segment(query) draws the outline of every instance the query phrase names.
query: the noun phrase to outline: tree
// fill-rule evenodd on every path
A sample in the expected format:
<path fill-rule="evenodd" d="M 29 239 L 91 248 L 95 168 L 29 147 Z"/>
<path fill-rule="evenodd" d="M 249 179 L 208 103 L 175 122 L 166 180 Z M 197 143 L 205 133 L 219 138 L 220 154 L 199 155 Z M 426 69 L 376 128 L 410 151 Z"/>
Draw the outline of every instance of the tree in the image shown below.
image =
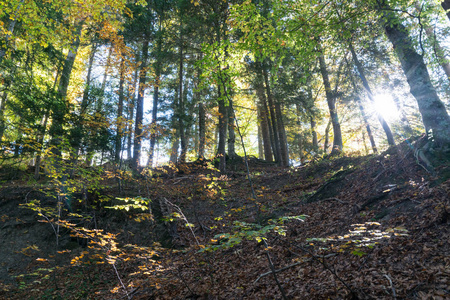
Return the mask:
<path fill-rule="evenodd" d="M 427 69 L 422 56 L 418 54 L 413 45 L 407 30 L 385 1 L 381 0 L 377 0 L 378 7 L 384 26 L 386 34 L 393 46 L 408 82 L 412 95 L 416 98 L 422 118 L 427 134 L 431 134 L 437 145 L 441 147 L 450 143 L 450 118 L 443 103 L 438 96 L 432 83 Z"/>

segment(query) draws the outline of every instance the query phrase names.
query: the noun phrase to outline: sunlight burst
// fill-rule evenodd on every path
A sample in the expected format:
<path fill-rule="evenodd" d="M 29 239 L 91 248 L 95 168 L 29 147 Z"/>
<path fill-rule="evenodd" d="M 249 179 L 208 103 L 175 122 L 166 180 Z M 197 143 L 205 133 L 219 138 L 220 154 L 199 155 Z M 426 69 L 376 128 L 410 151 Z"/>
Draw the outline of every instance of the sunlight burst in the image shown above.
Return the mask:
<path fill-rule="evenodd" d="M 391 95 L 387 94 L 376 94 L 374 98 L 375 102 L 375 107 L 376 111 L 382 115 L 386 120 L 391 121 L 399 118 L 399 113 L 397 108 Z"/>

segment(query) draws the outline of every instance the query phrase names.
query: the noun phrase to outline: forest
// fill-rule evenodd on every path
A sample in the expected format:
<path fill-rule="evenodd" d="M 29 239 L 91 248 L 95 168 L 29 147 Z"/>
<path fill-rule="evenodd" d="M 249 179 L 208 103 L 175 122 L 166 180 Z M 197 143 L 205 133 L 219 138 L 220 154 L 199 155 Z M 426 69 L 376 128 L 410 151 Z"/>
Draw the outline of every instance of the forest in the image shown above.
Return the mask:
<path fill-rule="evenodd" d="M 450 0 L 209 0 L 0 0 L 0 241 L 0 299 L 450 299 L 450 251 L 449 240 L 450 195 Z"/>

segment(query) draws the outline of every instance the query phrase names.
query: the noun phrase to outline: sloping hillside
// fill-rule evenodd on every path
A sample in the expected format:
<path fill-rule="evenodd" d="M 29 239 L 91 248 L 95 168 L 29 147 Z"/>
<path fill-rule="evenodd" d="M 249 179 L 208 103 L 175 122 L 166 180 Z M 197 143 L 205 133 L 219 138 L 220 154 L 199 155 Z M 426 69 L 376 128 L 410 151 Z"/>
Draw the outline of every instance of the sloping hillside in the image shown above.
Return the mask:
<path fill-rule="evenodd" d="M 229 163 L 230 173 L 220 176 L 209 162 L 198 162 L 178 167 L 155 170 L 136 179 L 104 179 L 97 194 L 89 192 L 79 197 L 82 203 L 77 208 L 80 216 L 63 214 L 65 220 L 73 224 L 60 223 L 60 235 L 57 246 L 52 224 L 58 224 L 54 218 L 49 224 L 43 223 L 48 214 L 41 210 L 41 217 L 35 212 L 17 206 L 33 199 L 41 199 L 41 207 L 54 205 L 56 200 L 41 193 L 37 187 L 18 180 L 8 183 L 0 192 L 1 200 L 0 236 L 3 242 L 0 249 L 2 291 L 0 298 L 8 299 L 303 299 L 450 299 L 450 250 L 449 241 L 450 186 L 448 157 L 443 154 L 434 157 L 435 173 L 426 170 L 407 145 L 399 145 L 378 156 L 329 158 L 298 168 L 279 168 L 255 159 L 250 160 L 251 184 L 247 177 L 243 162 L 238 160 Z M 136 201 L 137 195 L 151 200 L 150 208 L 143 211 L 137 208 L 146 203 Z M 68 228 L 75 230 L 79 236 L 70 238 Z M 128 202 L 115 199 L 127 198 Z"/>

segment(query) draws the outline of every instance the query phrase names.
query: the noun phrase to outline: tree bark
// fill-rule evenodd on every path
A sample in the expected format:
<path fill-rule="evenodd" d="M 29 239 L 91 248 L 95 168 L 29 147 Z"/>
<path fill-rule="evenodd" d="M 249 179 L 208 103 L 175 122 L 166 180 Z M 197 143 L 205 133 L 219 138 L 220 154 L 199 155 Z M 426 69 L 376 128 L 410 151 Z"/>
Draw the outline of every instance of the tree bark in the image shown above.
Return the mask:
<path fill-rule="evenodd" d="M 262 135 L 264 151 L 264 156 L 265 160 L 269 162 L 273 162 L 272 146 L 271 139 L 271 132 L 269 122 L 269 114 L 267 108 L 267 103 L 263 85 L 262 81 L 257 83 L 256 88 L 256 93 L 259 100 L 257 104 L 260 115 L 259 117 Z"/>
<path fill-rule="evenodd" d="M 443 103 L 438 96 L 432 83 L 422 56 L 417 53 L 414 47 L 407 31 L 398 18 L 389 8 L 386 4 L 380 6 L 380 11 L 386 34 L 393 46 L 401 65 L 410 87 L 411 94 L 416 98 L 422 118 L 427 134 L 431 134 L 435 141 L 438 147 L 450 144 L 450 118 Z"/>
<path fill-rule="evenodd" d="M 331 117 L 327 125 L 325 132 L 324 150 L 325 155 L 326 154 L 328 153 L 329 143 L 329 133 L 331 126 L 332 122 Z"/>
<path fill-rule="evenodd" d="M 41 125 L 42 125 L 42 130 L 41 128 L 40 134 L 38 138 L 38 143 L 37 147 L 38 147 L 35 164 L 34 178 L 37 180 L 40 178 L 40 169 L 42 157 L 42 153 L 41 153 L 44 146 L 44 141 L 46 130 L 47 125 L 49 117 L 49 109 L 47 109 L 46 114 L 45 112 L 44 118 Z"/>
<path fill-rule="evenodd" d="M 283 120 L 283 116 L 280 101 L 276 99 L 275 104 L 275 110 L 277 122 L 279 140 L 282 166 L 287 167 L 289 166 L 289 154 L 287 142 L 287 137 Z"/>
<path fill-rule="evenodd" d="M 139 83 L 137 100 L 136 107 L 135 129 L 134 132 L 134 140 L 133 155 L 132 166 L 135 170 L 139 167 L 140 163 L 141 150 L 142 144 L 143 122 L 143 107 L 144 95 L 146 86 L 147 66 L 149 42 L 148 37 L 143 43 L 142 48 L 142 57 L 140 70 L 139 75 Z"/>
<path fill-rule="evenodd" d="M 351 52 L 353 60 L 358 70 L 360 78 L 369 98 L 372 103 L 376 103 L 371 89 L 366 78 L 364 70 L 361 63 L 358 58 L 351 42 L 349 42 L 349 48 Z M 389 125 L 388 124 L 382 115 L 378 112 L 377 113 L 377 117 L 386 135 L 388 143 L 391 146 L 395 145 L 395 143 L 393 135 Z"/>
<path fill-rule="evenodd" d="M 81 144 L 83 137 L 83 130 L 86 111 L 89 104 L 88 99 L 89 101 L 89 93 L 91 82 L 92 72 L 94 60 L 97 48 L 96 49 L 97 45 L 94 44 L 92 47 L 91 52 L 89 57 L 87 74 L 84 91 L 83 90 L 83 95 L 80 107 L 80 111 L 76 121 L 76 125 L 73 129 L 71 139 L 72 152 L 71 156 L 72 163 L 74 168 L 79 155 Z"/>
<path fill-rule="evenodd" d="M 8 25 L 8 33 L 5 37 L 4 43 L 5 47 L 4 48 L 0 48 L 0 64 L 6 54 L 7 49 L 9 41 L 10 38 L 14 31 L 15 26 L 17 22 L 16 17 L 17 19 L 17 14 L 19 11 L 24 1 L 25 0 L 21 0 L 15 11 L 14 15 L 10 21 Z"/>
<path fill-rule="evenodd" d="M 180 156 L 179 161 L 183 163 L 186 161 L 187 149 L 187 142 L 186 138 L 184 121 L 185 115 L 185 110 L 183 90 L 183 66 L 184 62 L 183 45 L 182 32 L 180 28 L 180 35 L 179 58 L 179 90 L 178 94 L 179 98 L 178 109 L 178 118 L 179 132 L 181 148 Z"/>
<path fill-rule="evenodd" d="M 198 109 L 199 117 L 199 142 L 198 157 L 200 158 L 204 158 L 205 152 L 206 132 L 206 114 L 204 106 L 204 105 L 200 100 Z"/>
<path fill-rule="evenodd" d="M 264 66 L 263 66 L 262 70 L 263 74 L 266 92 L 266 97 L 268 101 L 268 110 L 270 114 L 270 117 L 273 134 L 273 138 L 272 140 L 274 147 L 273 151 L 274 153 L 275 159 L 278 165 L 283 165 L 280 143 L 279 134 L 275 110 L 275 106 L 270 88 L 270 84 L 269 80 L 268 73 Z"/>
<path fill-rule="evenodd" d="M 371 144 L 372 149 L 374 153 L 378 153 L 378 151 L 376 145 L 368 119 L 367 115 L 365 112 L 365 110 L 360 98 L 358 96 L 356 100 L 357 101 L 361 115 L 363 119 Z"/>
<path fill-rule="evenodd" d="M 236 157 L 237 155 L 235 151 L 235 143 L 236 139 L 235 128 L 235 124 L 234 111 L 233 102 L 230 98 L 229 103 L 229 104 L 227 108 L 228 118 L 227 117 L 228 123 L 228 135 L 227 146 L 228 154 L 229 158 L 232 159 Z"/>
<path fill-rule="evenodd" d="M 333 148 L 331 153 L 333 154 L 341 152 L 343 149 L 343 145 L 341 129 L 336 108 L 336 100 L 333 94 L 330 83 L 329 78 L 328 71 L 326 67 L 325 59 L 323 51 L 318 43 L 318 49 L 320 54 L 319 57 L 320 70 L 325 88 L 326 95 L 330 116 L 331 121 L 333 126 L 334 139 L 333 140 Z"/>
<path fill-rule="evenodd" d="M 127 140 L 127 159 L 130 160 L 132 159 L 133 134 L 133 128 L 134 115 L 136 98 L 136 94 L 138 79 L 138 70 L 136 69 L 134 73 L 133 80 L 132 93 L 130 93 L 130 87 L 129 89 L 129 93 L 133 96 L 129 96 L 128 111 L 128 119 Z"/>
<path fill-rule="evenodd" d="M 444 10 L 446 14 L 450 21 L 450 0 L 443 0 L 445 1 L 441 2 L 441 5 Z"/>
<path fill-rule="evenodd" d="M 65 119 L 65 117 L 68 112 L 69 104 L 66 98 L 70 80 L 74 64 L 80 43 L 81 26 L 80 24 L 78 34 L 73 44 L 66 57 L 59 82 L 58 89 L 58 98 L 59 103 L 53 107 L 52 116 L 52 124 L 50 128 L 49 132 L 52 138 L 51 143 L 55 147 L 53 151 L 55 155 L 60 156 L 60 150 L 58 148 L 62 141 L 62 137 L 64 136 L 64 131 L 63 126 Z"/>
<path fill-rule="evenodd" d="M 218 88 L 218 101 L 219 123 L 219 128 L 218 132 L 219 136 L 218 148 L 219 164 L 219 171 L 223 174 L 226 170 L 226 149 L 227 127 L 227 110 L 225 104 L 224 95 L 223 97 L 224 90 L 223 92 L 219 83 Z"/>
<path fill-rule="evenodd" d="M 117 126 L 116 130 L 115 147 L 115 161 L 116 163 L 120 162 L 122 149 L 122 139 L 125 123 L 123 118 L 124 98 L 125 97 L 124 93 L 125 73 L 125 68 L 124 59 L 122 56 L 120 64 L 119 77 L 118 102 L 118 106 L 116 122 Z"/>
<path fill-rule="evenodd" d="M 316 122 L 314 118 L 314 117 L 311 116 L 310 119 L 311 128 L 312 140 L 313 149 L 316 154 L 317 154 L 319 147 L 318 142 L 318 138 L 316 130 Z"/>
<path fill-rule="evenodd" d="M 421 23 L 429 40 L 432 45 L 434 54 L 439 64 L 442 68 L 447 77 L 447 78 L 450 82 L 450 64 L 447 58 L 446 59 L 445 51 L 437 39 L 433 29 L 428 23 L 427 21 Z M 421 12 L 421 6 L 420 4 L 417 0 L 414 4 L 414 5 L 419 13 Z M 449 1 L 449 5 L 448 3 L 450 9 L 450 0 Z"/>
<path fill-rule="evenodd" d="M 156 81 L 154 87 L 152 114 L 151 131 L 150 144 L 149 157 L 147 165 L 152 168 L 154 161 L 154 155 L 156 143 L 157 133 L 157 119 L 159 96 L 159 87 L 161 79 L 161 69 L 162 61 L 161 63 L 162 55 L 162 22 L 160 16 L 160 21 L 159 25 L 160 27 L 159 32 L 159 36 L 157 42 L 157 49 L 155 67 L 155 73 Z"/>
<path fill-rule="evenodd" d="M 5 90 L 4 91 L 1 99 L 0 110 L 0 143 L 2 139 L 5 131 L 6 130 L 6 126 L 5 113 L 6 107 L 8 100 L 8 89 L 10 85 L 10 81 L 8 81 L 5 86 Z"/>
<path fill-rule="evenodd" d="M 174 164 L 176 164 L 178 159 L 179 141 L 179 137 L 177 133 L 175 131 L 174 135 L 173 140 L 170 157 L 169 161 Z"/>

